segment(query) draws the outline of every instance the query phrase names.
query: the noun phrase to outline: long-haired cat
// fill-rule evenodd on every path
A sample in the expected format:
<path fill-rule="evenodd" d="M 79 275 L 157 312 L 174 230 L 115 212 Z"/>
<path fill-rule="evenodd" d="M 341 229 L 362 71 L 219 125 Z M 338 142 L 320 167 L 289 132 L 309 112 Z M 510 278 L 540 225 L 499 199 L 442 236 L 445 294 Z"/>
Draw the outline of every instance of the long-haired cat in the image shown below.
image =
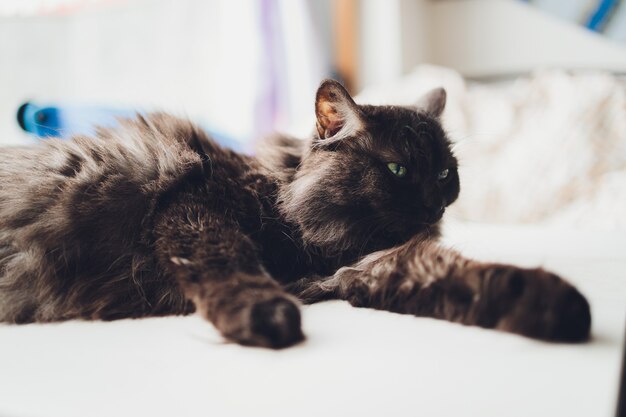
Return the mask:
<path fill-rule="evenodd" d="M 445 106 L 445 92 L 440 88 L 429 93 L 414 107 L 357 105 L 339 82 L 326 81 L 318 88 L 315 105 L 317 128 L 308 143 L 280 135 L 268 141 L 254 158 L 222 148 L 189 122 L 161 113 L 126 121 L 119 128 L 99 131 L 94 137 L 76 137 L 68 141 L 50 140 L 37 146 L 5 149 L 0 154 L 0 321 L 15 323 L 46 322 L 70 319 L 112 319 L 198 312 L 231 340 L 247 345 L 286 347 L 303 339 L 297 297 L 308 302 L 331 298 L 346 298 L 354 304 L 419 315 L 428 315 L 550 339 L 581 340 L 588 336 L 590 323 L 588 303 L 573 287 L 550 273 L 498 265 L 481 265 L 437 245 L 438 225 L 446 206 L 456 200 L 459 190 L 457 163 L 438 118 Z"/>

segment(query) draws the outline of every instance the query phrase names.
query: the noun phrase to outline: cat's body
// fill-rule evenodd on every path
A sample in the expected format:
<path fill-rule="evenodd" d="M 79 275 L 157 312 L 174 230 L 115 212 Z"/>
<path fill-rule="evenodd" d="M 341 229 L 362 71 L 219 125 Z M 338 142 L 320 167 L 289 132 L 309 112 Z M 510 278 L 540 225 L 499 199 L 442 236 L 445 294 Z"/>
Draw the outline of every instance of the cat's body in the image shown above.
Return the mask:
<path fill-rule="evenodd" d="M 341 265 L 356 260 L 356 255 L 345 253 L 321 256 L 322 248 L 304 244 L 296 226 L 284 220 L 278 208 L 280 172 L 273 173 L 253 158 L 224 149 L 187 121 L 163 113 L 121 122 L 122 128 L 115 130 L 101 130 L 96 137 L 78 137 L 70 141 L 50 140 L 37 147 L 4 149 L 0 157 L 0 222 L 2 229 L 1 288 L 4 293 L 15 291 L 21 303 L 0 303 L 0 318 L 4 321 L 50 321 L 73 318 L 107 319 L 130 316 L 184 313 L 190 309 L 175 281 L 165 277 L 155 249 L 159 237 L 158 224 L 169 207 L 179 206 L 193 210 L 193 206 L 214 207 L 225 216 L 217 219 L 218 223 L 231 220 L 237 223 L 238 229 L 253 241 L 263 266 L 279 283 L 287 283 L 311 274 L 330 275 Z M 225 252 L 237 251 L 235 246 L 223 248 Z M 180 257 L 193 256 L 187 253 L 175 253 Z"/>
<path fill-rule="evenodd" d="M 246 344 L 276 347 L 288 346 L 302 339 L 297 302 L 284 288 L 308 301 L 326 298 L 356 299 L 351 291 L 318 291 L 333 287 L 325 277 L 335 275 L 333 283 L 340 283 L 348 266 L 370 253 L 405 243 L 419 257 L 422 252 L 414 242 L 434 242 L 445 206 L 456 200 L 459 190 L 456 162 L 437 119 L 446 100 L 441 89 L 429 94 L 419 108 L 357 106 L 338 83 L 327 81 L 320 86 L 316 100 L 317 132 L 309 143 L 277 136 L 255 159 L 222 148 L 188 122 L 161 113 L 124 122 L 119 129 L 99 131 L 95 138 L 78 137 L 68 141 L 51 141 L 36 147 L 5 149 L 0 155 L 0 321 L 18 323 L 55 321 L 75 318 L 106 319 L 188 313 L 196 309 L 230 339 Z M 371 276 L 372 268 L 362 268 L 363 262 L 387 262 L 373 270 L 403 270 L 407 280 L 420 272 L 403 269 L 391 251 L 371 255 L 355 266 L 364 278 Z M 462 277 L 463 262 L 451 256 L 447 270 L 456 269 Z M 397 303 L 388 305 L 370 306 L 417 314 Z"/>
<path fill-rule="evenodd" d="M 158 232 L 155 228 L 169 205 L 176 204 L 183 206 L 198 204 L 216 206 L 230 217 L 235 218 L 244 233 L 251 237 L 259 248 L 274 248 L 275 252 L 265 251 L 264 265 L 275 278 L 285 281 L 300 276 L 310 263 L 310 258 L 295 242 L 298 238 L 283 223 L 277 222 L 276 199 L 277 182 L 269 173 L 264 174 L 255 160 L 221 148 L 188 122 L 163 114 L 123 122 L 123 127 L 115 131 L 101 131 L 95 138 L 79 137 L 70 141 L 50 140 L 37 147 L 4 149 L 0 156 L 0 219 L 2 239 L 0 320 L 12 322 L 49 321 L 73 318 L 105 319 L 188 312 L 191 308 L 174 279 L 168 279 L 155 251 Z M 286 256 L 279 263 L 276 253 Z"/>

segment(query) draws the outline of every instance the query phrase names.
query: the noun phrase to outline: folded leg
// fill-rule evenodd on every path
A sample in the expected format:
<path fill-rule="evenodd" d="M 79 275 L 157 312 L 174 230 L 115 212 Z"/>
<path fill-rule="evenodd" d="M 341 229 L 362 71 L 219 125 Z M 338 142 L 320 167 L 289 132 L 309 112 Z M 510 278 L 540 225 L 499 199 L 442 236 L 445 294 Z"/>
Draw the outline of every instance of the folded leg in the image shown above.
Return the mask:
<path fill-rule="evenodd" d="M 259 260 L 254 242 L 240 230 L 237 223 L 221 213 L 212 213 L 203 203 L 194 204 L 193 200 L 184 204 L 173 204 L 159 218 L 156 229 L 158 234 L 156 244 L 159 261 L 168 274 L 176 279 L 187 298 L 193 301 L 199 314 L 214 324 L 226 338 L 241 344 L 279 348 L 289 346 L 302 340 L 301 321 L 297 300 L 285 292 L 264 269 Z"/>

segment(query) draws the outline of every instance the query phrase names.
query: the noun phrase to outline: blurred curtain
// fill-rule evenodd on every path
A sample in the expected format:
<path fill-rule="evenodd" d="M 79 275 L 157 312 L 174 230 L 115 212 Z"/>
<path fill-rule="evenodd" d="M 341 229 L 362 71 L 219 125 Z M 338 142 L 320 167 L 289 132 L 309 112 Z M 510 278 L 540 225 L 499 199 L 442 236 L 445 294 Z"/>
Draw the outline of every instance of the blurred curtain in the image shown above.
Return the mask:
<path fill-rule="evenodd" d="M 316 27 L 310 8 L 314 6 L 312 1 L 302 0 L 260 0 L 259 20 L 262 43 L 261 48 L 262 52 L 259 61 L 260 71 L 258 95 L 256 105 L 255 133 L 265 133 L 277 129 L 289 129 L 303 121 L 313 116 L 314 93 L 321 79 L 329 76 L 331 72 L 331 64 L 328 59 L 329 53 L 323 50 L 321 27 Z"/>
<path fill-rule="evenodd" d="M 56 0 L 52 3 L 35 0 L 19 0 L 0 8 L 0 92 L 0 142 L 13 142 L 20 134 L 14 119 L 15 111 L 24 100 L 52 103 L 67 102 L 145 110 L 160 109 L 201 121 L 217 130 L 246 142 L 275 129 L 288 129 L 313 116 L 314 91 L 321 79 L 330 75 L 330 52 L 326 51 L 327 27 L 319 24 L 320 1 L 307 0 Z"/>

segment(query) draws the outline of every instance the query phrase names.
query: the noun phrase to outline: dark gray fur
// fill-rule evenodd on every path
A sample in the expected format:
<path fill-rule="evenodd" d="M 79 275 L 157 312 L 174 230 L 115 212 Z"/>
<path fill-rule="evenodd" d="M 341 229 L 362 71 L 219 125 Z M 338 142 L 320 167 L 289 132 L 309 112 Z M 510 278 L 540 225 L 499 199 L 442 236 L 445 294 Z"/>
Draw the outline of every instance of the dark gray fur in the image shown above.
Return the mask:
<path fill-rule="evenodd" d="M 445 105 L 445 91 L 433 90 L 415 108 L 357 105 L 338 82 L 324 81 L 318 91 L 315 106 L 317 121 L 316 131 L 307 142 L 280 135 L 269 139 L 254 158 L 223 149 L 192 123 L 161 113 L 124 121 L 118 129 L 101 129 L 94 137 L 75 137 L 70 141 L 48 140 L 38 146 L 3 149 L 0 155 L 0 321 L 13 323 L 46 322 L 70 319 L 112 319 L 196 312 L 212 322 L 227 338 L 243 344 L 280 348 L 303 340 L 297 299 L 288 292 L 308 301 L 342 297 L 356 304 L 498 328 L 550 339 L 559 339 L 560 331 L 524 331 L 504 324 L 513 307 L 463 315 L 443 313 L 453 307 L 447 299 L 470 301 L 483 290 L 471 283 L 477 267 L 456 255 L 444 256 L 446 249 L 426 250 L 415 241 L 436 245 L 442 211 L 457 198 L 459 191 L 457 163 L 438 119 Z M 504 293 L 510 286 L 504 285 L 505 290 L 490 290 L 490 306 L 506 301 L 518 306 L 516 323 L 528 322 L 541 329 L 547 326 L 543 320 L 531 320 L 524 306 Z M 583 311 L 570 315 L 577 324 L 576 341 L 587 336 L 590 326 L 578 299 L 553 305 L 554 309 Z M 539 277 L 544 272 L 525 272 L 522 281 L 539 282 L 536 290 L 556 291 Z M 500 266 L 490 279 L 504 282 L 518 269 Z M 395 177 L 386 165 L 390 162 L 401 163 L 409 170 L 404 178 Z M 430 272 L 414 263 L 415 258 L 438 264 L 441 255 L 443 266 Z M 422 290 L 417 298 L 402 295 L 406 288 L 419 281 Z M 435 281 L 444 286 L 430 298 L 427 288 Z M 448 293 L 444 284 L 452 279 L 456 283 Z M 450 173 L 444 180 L 437 177 L 444 169 Z"/>

